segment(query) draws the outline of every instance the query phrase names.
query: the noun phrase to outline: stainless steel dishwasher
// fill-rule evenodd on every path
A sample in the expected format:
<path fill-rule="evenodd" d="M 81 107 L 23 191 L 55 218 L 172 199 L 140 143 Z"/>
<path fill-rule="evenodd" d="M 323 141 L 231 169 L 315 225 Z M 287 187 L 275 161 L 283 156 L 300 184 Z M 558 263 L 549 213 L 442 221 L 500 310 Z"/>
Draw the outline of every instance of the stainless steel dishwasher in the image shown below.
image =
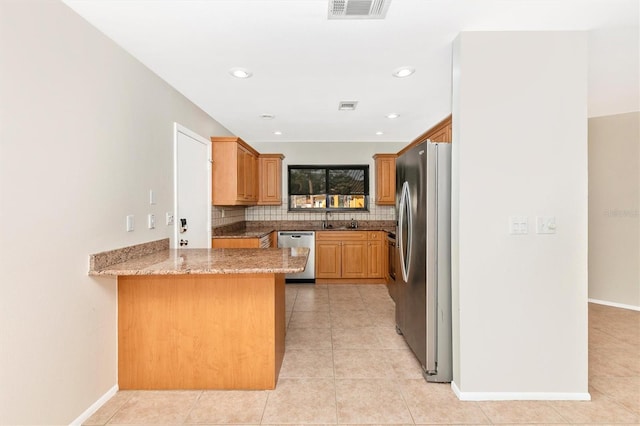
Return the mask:
<path fill-rule="evenodd" d="M 306 267 L 304 271 L 300 273 L 290 274 L 285 275 L 286 282 L 296 282 L 315 283 L 315 232 L 311 231 L 280 231 L 278 234 L 278 248 L 304 247 L 308 247 L 310 251 Z"/>

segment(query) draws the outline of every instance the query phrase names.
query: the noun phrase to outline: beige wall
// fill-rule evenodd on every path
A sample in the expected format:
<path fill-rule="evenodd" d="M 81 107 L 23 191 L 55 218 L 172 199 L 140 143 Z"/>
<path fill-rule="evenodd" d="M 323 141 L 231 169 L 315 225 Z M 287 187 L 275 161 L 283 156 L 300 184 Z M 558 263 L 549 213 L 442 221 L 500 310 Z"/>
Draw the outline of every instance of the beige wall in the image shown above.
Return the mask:
<path fill-rule="evenodd" d="M 589 118 L 589 298 L 602 302 L 623 305 L 640 309 L 640 112 Z"/>
<path fill-rule="evenodd" d="M 88 278 L 88 254 L 170 236 L 172 230 L 161 221 L 155 230 L 144 229 L 146 213 L 154 213 L 160 218 L 173 209 L 172 174 L 173 125 L 174 120 L 203 136 L 229 134 L 225 129 L 60 2 L 0 1 L 0 204 L 1 231 L 0 266 L 0 424 L 70 424 L 117 383 L 116 280 Z M 125 215 L 136 216 L 136 231 L 125 233 Z M 150 188 L 156 192 L 157 204 L 152 206 L 147 202 Z"/>
<path fill-rule="evenodd" d="M 587 397 L 587 48 L 586 32 L 462 32 L 454 44 L 452 243 L 452 258 L 454 330 L 454 384 L 463 399 L 581 399 Z M 550 235 L 535 234 L 535 217 L 556 216 L 558 233 Z M 529 234 L 509 235 L 509 216 L 527 216 L 529 221 Z"/>

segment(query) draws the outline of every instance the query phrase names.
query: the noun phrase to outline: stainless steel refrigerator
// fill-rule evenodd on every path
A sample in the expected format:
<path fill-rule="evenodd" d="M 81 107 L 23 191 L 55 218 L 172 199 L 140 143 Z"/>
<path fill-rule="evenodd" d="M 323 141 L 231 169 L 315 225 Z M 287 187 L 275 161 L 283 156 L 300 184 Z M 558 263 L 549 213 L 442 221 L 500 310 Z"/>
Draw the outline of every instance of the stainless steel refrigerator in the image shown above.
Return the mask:
<path fill-rule="evenodd" d="M 422 365 L 425 380 L 435 382 L 450 382 L 452 377 L 451 294 L 451 144 L 424 142 L 415 146 L 398 157 L 396 164 L 396 205 L 398 213 L 396 278 L 397 293 L 396 308 L 396 326 Z"/>

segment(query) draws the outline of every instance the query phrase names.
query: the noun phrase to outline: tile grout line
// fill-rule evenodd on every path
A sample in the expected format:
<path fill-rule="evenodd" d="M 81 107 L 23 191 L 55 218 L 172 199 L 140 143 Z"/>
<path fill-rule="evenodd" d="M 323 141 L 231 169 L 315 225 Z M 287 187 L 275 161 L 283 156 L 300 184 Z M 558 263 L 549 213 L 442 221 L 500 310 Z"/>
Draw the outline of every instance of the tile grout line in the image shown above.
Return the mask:
<path fill-rule="evenodd" d="M 193 410 L 200 400 L 204 392 L 205 391 L 201 390 L 198 395 L 188 412 L 181 423 L 183 425 L 188 425 L 187 420 L 191 414 Z"/>

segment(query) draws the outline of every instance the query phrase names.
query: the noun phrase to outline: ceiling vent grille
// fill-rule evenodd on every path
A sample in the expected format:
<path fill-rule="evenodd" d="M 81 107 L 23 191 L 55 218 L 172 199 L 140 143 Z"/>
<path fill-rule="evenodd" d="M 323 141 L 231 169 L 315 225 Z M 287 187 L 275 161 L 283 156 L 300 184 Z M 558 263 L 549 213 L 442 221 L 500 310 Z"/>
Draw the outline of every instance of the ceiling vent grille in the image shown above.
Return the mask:
<path fill-rule="evenodd" d="M 384 19 L 386 15 L 391 0 L 329 0 L 329 4 L 328 19 Z"/>
<path fill-rule="evenodd" d="M 351 111 L 355 110 L 358 102 L 356 101 L 341 101 L 339 104 L 339 110 Z"/>

